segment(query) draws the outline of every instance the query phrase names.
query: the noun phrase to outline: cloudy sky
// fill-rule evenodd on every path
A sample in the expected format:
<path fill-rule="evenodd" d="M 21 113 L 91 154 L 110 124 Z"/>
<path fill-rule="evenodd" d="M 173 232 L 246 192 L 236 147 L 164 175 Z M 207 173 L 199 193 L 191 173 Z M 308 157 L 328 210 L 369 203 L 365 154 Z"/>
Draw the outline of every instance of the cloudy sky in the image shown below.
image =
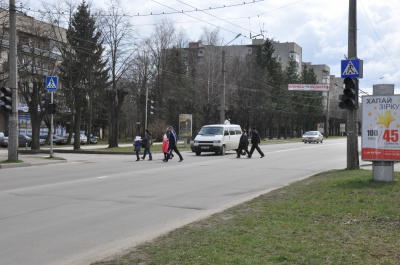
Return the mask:
<path fill-rule="evenodd" d="M 230 42 L 238 33 L 243 34 L 230 44 L 251 44 L 251 37 L 261 34 L 266 38 L 270 38 L 282 42 L 294 42 L 303 48 L 303 61 L 315 64 L 325 64 L 330 67 L 332 75 L 341 76 L 340 62 L 347 56 L 349 0 L 220 0 L 216 1 L 198 0 L 120 0 L 125 14 L 131 17 L 132 23 L 136 28 L 140 38 L 147 38 L 153 31 L 154 25 L 164 19 L 173 20 L 177 28 L 185 29 L 190 41 L 198 41 L 204 27 L 211 29 L 219 28 L 221 35 L 225 42 Z M 373 84 L 395 84 L 395 94 L 400 94 L 400 26 L 400 0 L 357 0 L 357 52 L 358 58 L 364 60 L 364 76 L 360 81 L 360 89 L 371 95 Z M 86 0 L 92 3 L 93 7 L 106 9 L 108 0 L 98 0 L 94 1 Z M 29 0 L 28 5 L 34 10 L 41 7 L 38 0 Z M 54 3 L 60 0 L 47 0 L 46 3 Z"/>

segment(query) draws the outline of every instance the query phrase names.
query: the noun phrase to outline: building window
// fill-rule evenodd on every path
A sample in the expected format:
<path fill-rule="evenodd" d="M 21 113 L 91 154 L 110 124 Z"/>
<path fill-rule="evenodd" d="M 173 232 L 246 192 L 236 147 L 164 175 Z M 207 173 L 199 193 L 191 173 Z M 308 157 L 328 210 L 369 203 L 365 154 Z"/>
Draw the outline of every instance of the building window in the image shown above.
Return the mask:
<path fill-rule="evenodd" d="M 298 53 L 292 51 L 292 52 L 289 53 L 289 57 L 293 59 L 294 60 L 299 63 L 300 61 L 300 57 Z"/>

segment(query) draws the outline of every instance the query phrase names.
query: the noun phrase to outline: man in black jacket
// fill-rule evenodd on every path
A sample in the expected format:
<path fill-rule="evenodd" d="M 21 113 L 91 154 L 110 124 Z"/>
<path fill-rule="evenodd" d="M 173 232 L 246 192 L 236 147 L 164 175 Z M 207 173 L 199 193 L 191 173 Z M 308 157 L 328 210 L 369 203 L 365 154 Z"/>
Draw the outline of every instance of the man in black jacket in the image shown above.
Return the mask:
<path fill-rule="evenodd" d="M 239 145 L 237 151 L 237 158 L 239 158 L 243 151 L 249 156 L 250 156 L 250 154 L 248 150 L 248 143 L 249 145 L 247 134 L 245 129 L 242 129 L 242 134 L 240 138 Z"/>
<path fill-rule="evenodd" d="M 262 159 L 265 156 L 258 145 L 259 145 L 260 141 L 259 133 L 257 132 L 255 127 L 252 127 L 251 131 L 252 133 L 251 142 L 252 144 L 249 156 L 247 157 L 250 158 L 251 158 L 253 153 L 256 148 L 257 150 L 261 156 Z"/>
<path fill-rule="evenodd" d="M 172 149 L 178 155 L 180 159 L 179 162 L 182 162 L 183 160 L 183 158 L 179 151 L 177 147 L 178 138 L 176 132 L 174 131 L 172 126 L 169 126 L 168 130 L 169 134 L 168 133 L 169 143 L 169 153 L 172 154 Z"/>

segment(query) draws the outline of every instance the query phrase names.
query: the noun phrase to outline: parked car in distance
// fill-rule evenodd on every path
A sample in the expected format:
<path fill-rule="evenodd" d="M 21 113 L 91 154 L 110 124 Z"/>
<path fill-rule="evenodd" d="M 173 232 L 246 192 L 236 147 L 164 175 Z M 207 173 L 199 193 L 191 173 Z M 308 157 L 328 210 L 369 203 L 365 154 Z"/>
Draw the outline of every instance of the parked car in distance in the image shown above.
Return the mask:
<path fill-rule="evenodd" d="M 318 131 L 308 131 L 304 133 L 302 137 L 302 142 L 307 143 L 322 143 L 323 141 L 323 135 Z"/>
<path fill-rule="evenodd" d="M 87 142 L 87 136 L 83 134 L 80 134 L 80 143 L 81 145 L 85 145 Z M 71 138 L 71 144 L 74 144 L 74 133 Z M 64 136 L 67 141 L 69 134 L 67 134 Z"/>
<path fill-rule="evenodd" d="M 62 137 L 64 136 L 57 135 L 53 135 L 53 144 L 58 145 L 65 145 L 67 142 L 67 138 Z"/>
<path fill-rule="evenodd" d="M 8 148 L 8 137 L 3 134 L 5 133 L 1 132 L 0 133 L 0 147 L 6 148 L 7 146 Z"/>
<path fill-rule="evenodd" d="M 21 135 L 18 135 L 18 146 L 21 147 L 31 146 L 32 139 L 28 136 L 24 135 L 19 134 Z"/>
<path fill-rule="evenodd" d="M 44 145 L 47 137 L 46 135 L 40 135 L 39 137 L 39 141 L 40 145 Z"/>
<path fill-rule="evenodd" d="M 83 134 L 80 134 L 80 144 L 85 145 L 87 142 L 87 136 Z"/>
<path fill-rule="evenodd" d="M 94 136 L 90 137 L 90 144 L 97 144 L 98 140 L 98 138 L 96 137 L 92 137 Z"/>

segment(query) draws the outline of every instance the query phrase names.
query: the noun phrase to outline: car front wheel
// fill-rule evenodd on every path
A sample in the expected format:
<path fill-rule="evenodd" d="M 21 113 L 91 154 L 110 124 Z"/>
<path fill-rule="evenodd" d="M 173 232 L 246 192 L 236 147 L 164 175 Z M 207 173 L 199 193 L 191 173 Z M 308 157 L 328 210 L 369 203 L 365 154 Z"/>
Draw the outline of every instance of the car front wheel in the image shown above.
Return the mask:
<path fill-rule="evenodd" d="M 220 153 L 223 157 L 224 156 L 226 151 L 225 145 L 223 145 Z"/>

